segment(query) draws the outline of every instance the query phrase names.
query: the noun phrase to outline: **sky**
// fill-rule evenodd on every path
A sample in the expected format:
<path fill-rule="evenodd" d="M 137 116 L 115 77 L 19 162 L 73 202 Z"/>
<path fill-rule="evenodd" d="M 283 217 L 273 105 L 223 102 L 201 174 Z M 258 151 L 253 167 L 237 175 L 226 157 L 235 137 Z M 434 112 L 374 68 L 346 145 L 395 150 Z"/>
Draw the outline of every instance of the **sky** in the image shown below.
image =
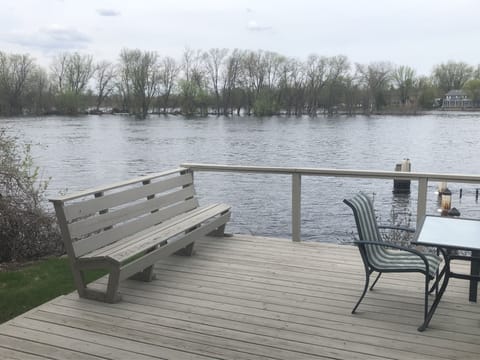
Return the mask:
<path fill-rule="evenodd" d="M 186 48 L 206 50 L 213 48 L 268 50 L 304 61 L 311 54 L 325 56 L 346 55 L 352 63 L 366 64 L 379 61 L 389 61 L 396 65 L 407 65 L 416 69 L 418 74 L 429 75 L 435 65 L 449 61 L 463 61 L 475 66 L 480 63 L 480 20 L 480 1 L 474 0 L 285 0 L 0 0 L 0 51 L 8 53 L 30 53 L 40 65 L 48 66 L 54 56 L 62 52 L 76 52 L 93 55 L 96 61 L 104 60 L 117 61 L 122 48 L 153 51 L 179 59 Z"/>

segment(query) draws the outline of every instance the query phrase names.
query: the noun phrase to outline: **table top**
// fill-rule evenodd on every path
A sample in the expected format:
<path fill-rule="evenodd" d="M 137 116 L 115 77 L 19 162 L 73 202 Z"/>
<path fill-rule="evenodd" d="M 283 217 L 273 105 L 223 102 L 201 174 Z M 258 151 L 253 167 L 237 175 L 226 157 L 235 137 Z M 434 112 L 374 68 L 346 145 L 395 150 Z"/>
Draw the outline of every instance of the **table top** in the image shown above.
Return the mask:
<path fill-rule="evenodd" d="M 436 216 L 427 215 L 417 233 L 415 240 L 411 243 L 415 244 L 465 250 L 480 250 L 480 220 L 474 219 L 457 218 Z"/>

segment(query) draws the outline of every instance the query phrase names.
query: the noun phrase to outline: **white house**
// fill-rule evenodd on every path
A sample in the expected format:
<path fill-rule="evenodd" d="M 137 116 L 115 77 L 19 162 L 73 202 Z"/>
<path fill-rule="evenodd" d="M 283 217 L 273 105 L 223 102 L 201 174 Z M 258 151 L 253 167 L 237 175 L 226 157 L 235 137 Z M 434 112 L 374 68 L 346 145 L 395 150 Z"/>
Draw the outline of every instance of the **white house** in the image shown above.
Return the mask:
<path fill-rule="evenodd" d="M 448 92 L 443 99 L 442 108 L 455 109 L 471 108 L 473 106 L 472 101 L 468 96 L 467 93 L 462 90 L 453 89 Z"/>

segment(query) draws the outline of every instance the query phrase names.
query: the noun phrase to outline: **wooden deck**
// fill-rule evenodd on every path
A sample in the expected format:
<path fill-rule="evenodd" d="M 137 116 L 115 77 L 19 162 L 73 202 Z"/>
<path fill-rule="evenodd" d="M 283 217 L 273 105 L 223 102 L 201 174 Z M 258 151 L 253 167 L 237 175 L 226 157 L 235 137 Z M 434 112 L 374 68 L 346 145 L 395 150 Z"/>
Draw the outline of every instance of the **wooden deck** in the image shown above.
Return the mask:
<path fill-rule="evenodd" d="M 416 332 L 422 317 L 422 279 L 420 275 L 386 274 L 373 292 L 369 292 L 356 315 L 349 314 L 363 287 L 364 273 L 358 251 L 355 247 L 314 243 L 296 243 L 286 240 L 237 235 L 233 237 L 207 239 L 199 243 L 194 258 L 173 256 L 155 266 L 158 279 L 148 284 L 129 280 L 122 283 L 120 291 L 124 301 L 114 305 L 79 299 L 75 293 L 57 298 L 0 326 L 0 359 L 280 359 L 478 359 L 480 355 L 480 305 L 468 303 L 467 281 L 452 280 L 429 328 L 423 333 Z"/>

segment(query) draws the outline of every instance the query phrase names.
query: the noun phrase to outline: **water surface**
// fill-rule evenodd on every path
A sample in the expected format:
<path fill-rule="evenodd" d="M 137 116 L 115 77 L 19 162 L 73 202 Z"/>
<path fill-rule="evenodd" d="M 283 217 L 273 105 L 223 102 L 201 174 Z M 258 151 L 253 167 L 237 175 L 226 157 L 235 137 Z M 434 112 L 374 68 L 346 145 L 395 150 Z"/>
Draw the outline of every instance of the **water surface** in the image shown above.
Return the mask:
<path fill-rule="evenodd" d="M 179 116 L 153 116 L 143 121 L 126 116 L 55 117 L 0 119 L 0 125 L 26 143 L 31 143 L 36 164 L 41 166 L 43 178 L 51 178 L 48 194 L 81 190 L 179 166 L 186 162 L 268 166 L 323 167 L 344 169 L 391 170 L 404 158 L 411 158 L 413 171 L 478 174 L 479 164 L 480 113 L 434 113 L 421 116 L 389 116 L 316 118 L 272 117 L 266 118 L 244 117 L 216 117 L 189 119 Z M 229 202 L 233 207 L 233 216 L 229 231 L 260 235 L 290 237 L 291 181 L 289 176 L 199 173 L 195 176 L 201 203 L 216 201 Z M 412 196 L 392 196 L 392 181 L 359 179 L 315 178 L 303 177 L 302 182 L 302 238 L 312 240 L 334 242 L 351 239 L 353 220 L 349 209 L 342 203 L 342 199 L 361 189 L 374 196 L 380 220 L 389 221 L 392 209 L 396 212 L 406 212 L 405 219 L 415 221 L 416 201 L 416 184 L 412 183 Z M 453 203 L 465 216 L 480 217 L 480 207 L 475 200 L 475 185 L 448 184 L 454 194 Z M 435 212 L 437 207 L 434 184 L 430 184 L 428 212 Z M 460 202 L 458 195 L 459 188 L 463 188 L 464 196 Z"/>

